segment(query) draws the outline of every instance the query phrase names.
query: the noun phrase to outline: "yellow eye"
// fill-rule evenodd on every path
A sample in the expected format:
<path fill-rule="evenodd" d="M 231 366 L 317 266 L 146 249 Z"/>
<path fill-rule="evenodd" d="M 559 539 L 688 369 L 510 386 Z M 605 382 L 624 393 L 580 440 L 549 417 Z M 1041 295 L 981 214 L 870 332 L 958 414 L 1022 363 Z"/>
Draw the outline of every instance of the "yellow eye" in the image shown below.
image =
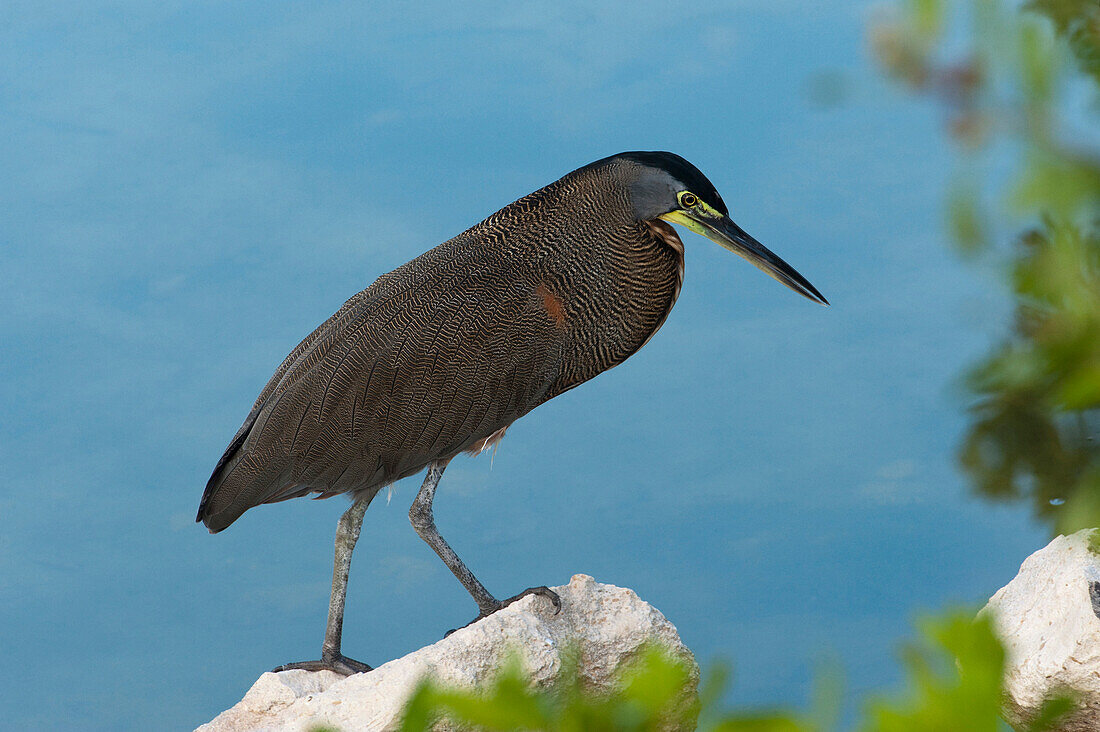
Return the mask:
<path fill-rule="evenodd" d="M 699 199 L 693 193 L 687 192 L 680 193 L 680 204 L 685 208 L 691 208 L 697 205 Z"/>

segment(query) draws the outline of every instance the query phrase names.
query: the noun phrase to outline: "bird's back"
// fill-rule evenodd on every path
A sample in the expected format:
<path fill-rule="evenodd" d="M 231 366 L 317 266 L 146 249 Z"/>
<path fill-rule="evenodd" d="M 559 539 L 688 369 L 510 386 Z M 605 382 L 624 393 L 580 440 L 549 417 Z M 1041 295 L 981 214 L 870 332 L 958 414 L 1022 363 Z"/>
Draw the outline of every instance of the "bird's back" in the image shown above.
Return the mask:
<path fill-rule="evenodd" d="M 197 517 L 218 532 L 252 506 L 312 493 L 323 495 L 374 490 L 479 443 L 541 403 L 619 363 L 641 346 L 662 322 L 678 292 L 683 256 L 643 225 L 620 221 L 576 231 L 585 201 L 576 196 L 577 181 L 567 177 L 504 208 L 481 223 L 382 277 L 354 297 L 296 347 L 268 382 L 209 480 Z M 608 207 L 608 201 L 588 201 L 586 205 Z"/>

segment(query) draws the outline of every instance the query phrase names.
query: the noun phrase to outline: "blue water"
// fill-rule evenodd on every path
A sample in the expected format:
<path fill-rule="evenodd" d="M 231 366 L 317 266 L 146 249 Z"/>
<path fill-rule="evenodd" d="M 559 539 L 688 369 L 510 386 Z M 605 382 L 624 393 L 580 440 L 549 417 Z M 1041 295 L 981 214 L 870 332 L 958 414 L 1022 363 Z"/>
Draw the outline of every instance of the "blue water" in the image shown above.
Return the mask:
<path fill-rule="evenodd" d="M 847 2 L 638 3 L 600 8 L 585 4 L 360 4 L 8 3 L 0 9 L 0 476 L 0 714 L 13 727 L 111 729 L 183 728 L 201 723 L 236 701 L 266 668 L 318 655 L 328 597 L 332 532 L 345 501 L 296 501 L 255 509 L 213 538 L 192 520 L 208 474 L 270 373 L 301 337 L 379 275 L 579 165 L 625 149 L 669 149 L 695 162 L 720 189 L 737 222 L 806 275 L 834 304 L 827 310 L 802 299 L 706 240 L 684 233 L 688 267 L 682 295 L 662 331 L 628 363 L 536 410 L 513 426 L 493 460 L 460 458 L 447 470 L 435 508 L 440 529 L 485 584 L 500 596 L 582 572 L 633 589 L 667 614 L 702 660 L 729 659 L 737 669 L 732 704 L 803 703 L 819 659 L 838 658 L 853 696 L 898 680 L 894 651 L 920 609 L 984 601 L 1046 537 L 1022 507 L 989 505 L 972 497 L 952 459 L 966 420 L 958 375 L 1001 334 L 1006 307 L 992 281 L 958 262 L 944 244 L 941 203 L 954 166 L 938 113 L 880 80 L 863 46 L 869 9 Z M 473 616 L 475 605 L 407 524 L 415 477 L 369 510 L 352 571 L 345 635 L 345 652 L 375 665 L 429 643 Z M 831 101 L 814 92 L 823 77 L 841 94 Z"/>

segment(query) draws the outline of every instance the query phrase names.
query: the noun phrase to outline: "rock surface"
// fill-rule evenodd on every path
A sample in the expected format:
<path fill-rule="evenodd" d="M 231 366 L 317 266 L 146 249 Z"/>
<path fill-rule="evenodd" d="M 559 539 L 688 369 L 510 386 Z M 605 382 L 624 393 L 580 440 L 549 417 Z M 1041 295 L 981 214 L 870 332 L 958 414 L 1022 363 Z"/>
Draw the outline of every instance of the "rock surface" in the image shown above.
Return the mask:
<path fill-rule="evenodd" d="M 1008 696 L 1005 709 L 1007 720 L 1016 726 L 1031 718 L 1046 697 L 1068 687 L 1080 695 L 1079 711 L 1059 729 L 1069 732 L 1100 730 L 1100 557 L 1089 550 L 1090 530 L 1068 536 L 1060 536 L 1026 559 L 1016 577 L 992 597 L 981 613 L 990 613 L 1007 653 L 1005 683 Z"/>
<path fill-rule="evenodd" d="M 575 575 L 568 585 L 554 588 L 562 600 L 562 610 L 556 616 L 550 603 L 541 597 L 528 597 L 434 644 L 387 663 L 369 673 L 343 677 L 331 672 L 289 671 L 263 674 L 239 703 L 198 729 L 204 732 L 241 732 L 247 730 L 306 730 L 325 724 L 344 730 L 381 730 L 395 728 L 406 700 L 426 673 L 450 685 L 470 687 L 492 679 L 505 652 L 517 651 L 536 684 L 544 685 L 554 680 L 562 668 L 562 649 L 572 645 L 581 652 L 581 676 L 595 689 L 610 689 L 616 670 L 646 642 L 659 642 L 691 660 L 691 652 L 682 644 L 674 626 L 655 608 L 643 601 L 631 590 L 597 582 L 586 575 Z"/>

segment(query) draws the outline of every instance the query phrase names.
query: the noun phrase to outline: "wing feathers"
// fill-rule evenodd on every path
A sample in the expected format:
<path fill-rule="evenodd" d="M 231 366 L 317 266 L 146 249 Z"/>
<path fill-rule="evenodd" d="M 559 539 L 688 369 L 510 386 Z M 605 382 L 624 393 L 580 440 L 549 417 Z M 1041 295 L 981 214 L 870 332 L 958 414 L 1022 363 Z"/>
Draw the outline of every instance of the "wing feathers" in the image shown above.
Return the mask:
<path fill-rule="evenodd" d="M 216 467 L 203 498 L 198 518 L 214 531 L 223 529 L 251 506 L 312 493 L 324 496 L 374 489 L 419 470 L 431 460 L 450 456 L 497 432 L 536 405 L 558 375 L 561 331 L 546 315 L 536 292 L 538 276 L 518 268 L 499 252 L 452 241 L 384 276 L 353 298 L 294 349 L 265 386 L 246 421 Z"/>

